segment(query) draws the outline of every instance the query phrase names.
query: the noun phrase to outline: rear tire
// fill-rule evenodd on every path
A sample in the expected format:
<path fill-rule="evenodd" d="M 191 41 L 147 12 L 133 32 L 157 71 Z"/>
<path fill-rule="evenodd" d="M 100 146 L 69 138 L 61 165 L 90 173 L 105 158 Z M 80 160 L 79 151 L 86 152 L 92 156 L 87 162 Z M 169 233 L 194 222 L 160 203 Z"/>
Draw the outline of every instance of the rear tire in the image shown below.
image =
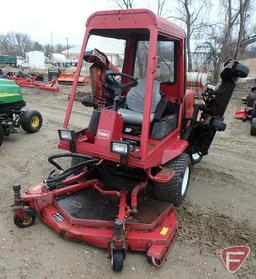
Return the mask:
<path fill-rule="evenodd" d="M 252 119 L 255 118 L 256 118 L 256 100 L 253 105 L 252 112 Z"/>
<path fill-rule="evenodd" d="M 41 126 L 42 126 L 43 120 L 41 115 L 38 111 L 34 110 L 27 110 L 25 111 L 24 111 L 21 117 L 21 126 L 25 132 L 26 131 L 28 133 L 34 133 L 40 130 Z"/>
<path fill-rule="evenodd" d="M 256 92 L 255 91 L 251 91 L 248 96 L 247 101 L 247 105 L 248 107 L 252 107 L 254 103 L 256 100 Z"/>
<path fill-rule="evenodd" d="M 0 145 L 1 147 L 4 137 L 4 131 L 2 127 L 0 125 Z"/>
<path fill-rule="evenodd" d="M 251 128 L 250 133 L 252 136 L 256 136 L 256 118 L 253 118 L 251 122 Z"/>
<path fill-rule="evenodd" d="M 175 174 L 172 180 L 168 183 L 153 183 L 152 188 L 152 193 L 153 197 L 159 200 L 163 201 L 167 201 L 172 203 L 176 206 L 180 206 L 185 198 L 188 188 L 190 177 L 190 169 L 191 163 L 190 156 L 184 152 L 183 154 L 171 161 L 165 164 L 165 167 L 175 169 Z"/>

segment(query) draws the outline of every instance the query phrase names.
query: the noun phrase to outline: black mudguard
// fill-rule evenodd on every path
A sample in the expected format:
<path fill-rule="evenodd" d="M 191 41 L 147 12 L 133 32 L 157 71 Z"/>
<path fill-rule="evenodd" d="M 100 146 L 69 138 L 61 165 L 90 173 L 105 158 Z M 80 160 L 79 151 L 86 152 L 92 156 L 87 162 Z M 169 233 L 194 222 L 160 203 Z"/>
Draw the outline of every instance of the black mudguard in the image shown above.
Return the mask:
<path fill-rule="evenodd" d="M 217 131 L 224 131 L 226 126 L 223 121 L 224 114 L 236 86 L 236 82 L 238 78 L 242 78 L 247 77 L 249 72 L 249 68 L 233 60 L 229 60 L 224 66 L 224 68 L 220 75 L 221 77 L 221 81 L 219 85 L 217 85 L 215 89 L 210 88 L 205 91 L 203 96 L 204 98 L 204 104 L 200 106 L 198 112 L 195 117 L 194 121 L 191 121 L 193 127 L 190 127 L 190 132 L 186 136 L 191 146 L 203 155 L 206 155 L 213 140 Z M 198 118 L 198 114 L 200 114 L 199 121 Z"/>

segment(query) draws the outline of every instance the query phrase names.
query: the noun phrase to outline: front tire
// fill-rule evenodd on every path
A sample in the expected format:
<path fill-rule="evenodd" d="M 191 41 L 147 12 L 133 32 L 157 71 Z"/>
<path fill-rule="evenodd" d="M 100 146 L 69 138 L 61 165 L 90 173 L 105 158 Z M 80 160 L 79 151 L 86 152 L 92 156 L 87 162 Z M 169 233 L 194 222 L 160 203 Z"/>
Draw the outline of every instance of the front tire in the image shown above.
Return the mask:
<path fill-rule="evenodd" d="M 191 164 L 190 155 L 184 153 L 179 156 L 170 162 L 166 163 L 164 167 L 171 168 L 175 170 L 175 174 L 173 178 L 170 182 L 166 183 L 154 183 L 152 186 L 152 191 L 153 197 L 159 200 L 163 201 L 167 201 L 172 203 L 176 206 L 180 206 L 185 198 L 188 188 L 190 177 L 190 168 Z"/>
<path fill-rule="evenodd" d="M 26 131 L 28 133 L 34 133 L 39 131 L 41 127 L 43 122 L 42 116 L 39 111 L 33 110 L 28 110 L 24 111 L 21 117 L 21 126 L 25 132 Z"/>
<path fill-rule="evenodd" d="M 124 262 L 124 253 L 121 251 L 113 251 L 113 254 L 111 260 L 113 271 L 117 272 L 121 272 L 123 270 Z"/>

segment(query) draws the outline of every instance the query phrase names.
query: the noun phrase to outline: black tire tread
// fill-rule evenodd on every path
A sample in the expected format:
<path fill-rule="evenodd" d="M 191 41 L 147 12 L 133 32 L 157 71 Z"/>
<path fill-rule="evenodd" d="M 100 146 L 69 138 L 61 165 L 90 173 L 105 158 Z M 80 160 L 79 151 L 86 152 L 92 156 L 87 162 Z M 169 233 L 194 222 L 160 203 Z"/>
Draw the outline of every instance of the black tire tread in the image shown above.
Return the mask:
<path fill-rule="evenodd" d="M 34 133 L 40 130 L 41 127 L 43 122 L 42 116 L 39 111 L 33 110 L 27 110 L 25 111 L 24 111 L 21 117 L 21 125 L 22 129 L 28 133 Z M 39 118 L 39 122 L 40 120 L 39 126 L 37 128 L 33 128 L 31 125 L 31 120 L 34 115 L 37 115 Z"/>
<path fill-rule="evenodd" d="M 113 271 L 117 272 L 121 272 L 123 270 L 124 260 L 124 254 L 120 251 L 116 252 L 114 252 L 113 255 L 113 267 L 112 265 Z"/>
<path fill-rule="evenodd" d="M 252 119 L 255 118 L 256 118 L 256 100 L 255 100 L 253 105 L 252 112 Z"/>
<path fill-rule="evenodd" d="M 0 145 L 1 147 L 4 137 L 4 131 L 1 125 L 0 126 Z"/>
<path fill-rule="evenodd" d="M 174 169 L 175 171 L 175 175 L 171 182 L 170 183 L 156 184 L 155 182 L 152 188 L 154 198 L 159 199 L 157 200 L 172 202 L 175 206 L 179 206 L 182 202 L 186 194 L 187 193 L 185 193 L 182 198 L 181 195 L 179 195 L 181 179 L 181 175 L 183 174 L 184 170 L 184 166 L 190 165 L 191 163 L 189 154 L 183 153 L 182 154 L 173 160 L 165 164 L 165 167 L 169 167 Z"/>
<path fill-rule="evenodd" d="M 252 136 L 256 136 L 256 118 L 253 118 L 251 122 L 251 128 L 250 133 Z"/>
<path fill-rule="evenodd" d="M 24 228 L 29 227 L 33 225 L 34 225 L 36 218 L 36 212 L 35 214 L 34 210 L 30 209 L 26 209 L 25 212 L 31 219 L 31 222 L 28 224 L 24 224 L 18 215 L 14 214 L 13 219 L 15 225 L 20 228 Z"/>
<path fill-rule="evenodd" d="M 256 92 L 252 91 L 251 91 L 248 96 L 247 101 L 247 105 L 248 107 L 252 107 L 254 102 L 256 101 Z"/>

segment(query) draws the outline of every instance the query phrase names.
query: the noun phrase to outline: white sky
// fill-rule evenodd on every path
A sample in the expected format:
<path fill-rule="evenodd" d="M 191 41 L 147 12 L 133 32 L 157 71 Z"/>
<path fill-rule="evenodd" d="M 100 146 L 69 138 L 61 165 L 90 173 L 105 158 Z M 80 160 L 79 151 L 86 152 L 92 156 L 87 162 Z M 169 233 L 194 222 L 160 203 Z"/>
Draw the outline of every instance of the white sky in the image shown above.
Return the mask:
<path fill-rule="evenodd" d="M 15 32 L 20 32 L 28 34 L 33 41 L 37 41 L 42 44 L 51 43 L 51 32 L 54 46 L 56 43 L 66 44 L 66 38 L 68 38 L 69 45 L 81 45 L 85 29 L 85 24 L 89 15 L 96 11 L 105 10 L 118 9 L 118 6 L 111 0 L 44 0 L 39 1 L 33 0 L 8 0 L 10 1 L 1 0 L 0 33 Z M 136 8 L 148 8 L 156 11 L 157 0 L 135 0 Z M 175 11 L 175 0 L 169 0 L 166 8 L 165 9 L 167 13 Z M 212 0 L 212 5 L 216 7 L 217 0 Z"/>
<path fill-rule="evenodd" d="M 26 33 L 30 36 L 33 41 L 37 41 L 42 44 L 49 43 L 51 42 L 51 33 L 52 31 L 53 44 L 61 43 L 66 45 L 66 37 L 68 37 L 70 45 L 76 45 L 81 44 L 85 28 L 85 23 L 88 16 L 94 12 L 100 10 L 117 9 L 117 6 L 110 0 L 64 0 L 60 1 L 56 0 L 40 0 L 42 1 L 28 0 L 24 1 L 18 0 L 1 0 L 0 32 L 0 33 L 4 33 L 12 31 Z M 141 0 L 141 7 L 148 8 L 147 0 Z M 156 0 L 151 0 L 151 2 L 156 2 Z"/>

